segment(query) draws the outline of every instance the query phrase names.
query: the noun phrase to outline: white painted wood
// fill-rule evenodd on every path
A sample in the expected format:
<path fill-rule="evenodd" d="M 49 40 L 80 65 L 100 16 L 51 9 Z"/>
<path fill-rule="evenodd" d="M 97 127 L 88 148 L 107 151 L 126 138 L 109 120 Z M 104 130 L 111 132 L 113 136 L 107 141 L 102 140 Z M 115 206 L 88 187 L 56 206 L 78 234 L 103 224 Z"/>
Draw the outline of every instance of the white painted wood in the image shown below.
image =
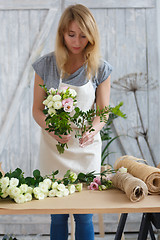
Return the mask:
<path fill-rule="evenodd" d="M 85 4 L 86 6 L 93 9 L 94 8 L 98 9 L 103 8 L 101 9 L 108 8 L 144 8 L 151 8 L 155 7 L 156 1 L 154 0 L 146 0 L 148 1 L 140 0 L 126 0 L 128 1 L 122 0 L 118 0 L 120 1 L 114 0 L 101 0 L 100 2 L 96 0 L 86 0 L 85 3 L 84 2 L 83 0 L 66 0 L 65 5 L 67 6 L 71 4 L 80 3 L 78 4 Z"/>
<path fill-rule="evenodd" d="M 31 0 L 27 0 L 23 1 L 19 0 L 10 0 L 4 1 L 6 0 L 0 0 L 0 9 L 5 10 L 11 10 L 15 9 L 20 10 L 27 9 L 25 10 L 34 9 L 47 9 L 54 8 L 58 6 L 60 1 L 58 0 L 44 0 L 46 1 L 40 0 L 36 0 L 36 2 L 35 2 Z M 151 4 L 152 6 L 152 3 Z"/>
<path fill-rule="evenodd" d="M 0 132 L 0 154 L 2 151 L 4 146 L 10 130 L 12 126 L 14 120 L 19 109 L 20 103 L 23 96 L 24 95 L 22 95 L 25 88 L 30 82 L 32 78 L 33 71 L 30 71 L 31 64 L 40 54 L 42 50 L 44 42 L 47 37 L 50 30 L 52 23 L 53 25 L 54 20 L 56 17 L 56 12 L 58 12 L 54 9 L 50 9 L 48 14 L 46 18 L 43 26 L 40 33 L 37 37 L 37 42 L 36 40 L 34 47 L 33 45 L 33 50 L 34 50 L 29 58 L 22 77 L 20 82 L 16 90 L 14 99 L 13 99 L 8 111 L 6 118 L 7 119 L 11 119 L 11 121 L 10 122 L 6 121 L 5 122 L 1 127 Z"/>

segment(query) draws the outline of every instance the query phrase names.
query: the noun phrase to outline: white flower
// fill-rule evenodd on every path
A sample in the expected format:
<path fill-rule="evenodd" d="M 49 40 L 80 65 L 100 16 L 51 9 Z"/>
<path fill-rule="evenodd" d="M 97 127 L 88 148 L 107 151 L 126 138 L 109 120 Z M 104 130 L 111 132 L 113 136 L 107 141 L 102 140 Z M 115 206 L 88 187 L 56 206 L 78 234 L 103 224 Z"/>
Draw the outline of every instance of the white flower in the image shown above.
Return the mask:
<path fill-rule="evenodd" d="M 120 168 L 119 168 L 118 172 L 123 173 L 127 173 L 127 168 L 122 167 Z"/>
<path fill-rule="evenodd" d="M 54 101 L 53 107 L 56 109 L 61 109 L 62 107 L 62 102 L 60 101 L 56 101 L 55 103 Z"/>
<path fill-rule="evenodd" d="M 49 191 L 48 196 L 51 197 L 55 197 L 57 192 L 57 190 L 55 189 L 53 189 Z"/>
<path fill-rule="evenodd" d="M 4 177 L 0 179 L 1 187 L 3 189 L 7 188 L 7 187 L 9 184 L 9 178 L 8 177 Z"/>
<path fill-rule="evenodd" d="M 52 183 L 51 179 L 47 178 L 42 181 L 48 186 L 48 189 L 50 189 Z"/>
<path fill-rule="evenodd" d="M 82 183 L 78 183 L 78 185 L 77 183 L 75 187 L 77 191 L 81 192 L 82 191 L 83 185 Z"/>
<path fill-rule="evenodd" d="M 52 187 L 52 189 L 56 189 L 58 185 L 58 182 L 53 182 Z"/>
<path fill-rule="evenodd" d="M 69 102 L 71 103 L 66 103 L 64 106 L 64 111 L 67 112 L 72 112 L 74 108 L 73 103 Z"/>
<path fill-rule="evenodd" d="M 53 101 L 50 101 L 47 106 L 49 107 L 47 108 L 52 108 L 54 103 Z"/>
<path fill-rule="evenodd" d="M 49 95 L 47 98 L 48 102 L 51 101 L 52 101 L 53 95 Z"/>
<path fill-rule="evenodd" d="M 56 114 L 56 110 L 55 109 L 51 107 L 50 109 L 49 107 L 48 113 L 49 115 L 53 115 Z"/>
<path fill-rule="evenodd" d="M 21 186 L 19 187 L 21 191 L 21 193 L 26 193 L 28 189 L 28 185 L 26 184 L 21 184 Z"/>
<path fill-rule="evenodd" d="M 10 183 L 9 182 L 10 186 L 14 187 L 18 186 L 19 182 L 19 179 L 15 178 L 11 178 Z"/>
<path fill-rule="evenodd" d="M 48 191 L 48 185 L 45 183 L 44 182 L 40 182 L 39 185 L 40 190 L 44 193 L 47 193 Z"/>
<path fill-rule="evenodd" d="M 55 101 L 60 101 L 61 100 L 61 96 L 59 95 L 55 95 L 54 97 L 53 95 L 52 101 L 57 102 Z"/>
<path fill-rule="evenodd" d="M 41 191 L 39 187 L 35 187 L 33 190 L 34 195 L 41 193 Z"/>
<path fill-rule="evenodd" d="M 105 185 L 101 185 L 102 190 L 106 190 L 107 188 Z"/>
<path fill-rule="evenodd" d="M 33 188 L 32 187 L 28 187 L 27 192 L 28 193 L 32 194 L 33 192 Z"/>
<path fill-rule="evenodd" d="M 14 201 L 19 204 L 20 203 L 24 203 L 25 201 L 26 200 L 24 195 L 22 194 L 18 195 L 18 196 L 14 198 Z"/>
<path fill-rule="evenodd" d="M 26 193 L 24 195 L 26 203 L 27 202 L 32 200 L 32 195 L 30 193 Z"/>
<path fill-rule="evenodd" d="M 43 104 L 46 106 L 48 106 L 49 101 L 46 99 L 43 101 Z"/>
<path fill-rule="evenodd" d="M 57 189 L 58 190 L 62 192 L 66 189 L 65 185 L 63 184 L 58 184 Z"/>
<path fill-rule="evenodd" d="M 0 196 L 3 198 L 4 198 L 8 197 L 8 195 L 7 191 L 4 191 L 2 195 Z"/>
<path fill-rule="evenodd" d="M 73 194 L 75 191 L 75 185 L 69 185 L 68 188 L 70 194 Z"/>
<path fill-rule="evenodd" d="M 63 197 L 63 192 L 61 191 L 57 191 L 56 194 L 57 197 Z"/>
<path fill-rule="evenodd" d="M 73 96 L 71 97 L 75 97 L 77 94 L 75 90 L 73 89 L 69 89 L 69 93 Z"/>
<path fill-rule="evenodd" d="M 10 194 L 12 197 L 13 198 L 14 198 L 20 195 L 21 193 L 21 192 L 20 188 L 16 187 L 12 187 L 10 193 Z"/>
<path fill-rule="evenodd" d="M 38 193 L 34 195 L 36 199 L 41 200 L 42 200 L 47 196 L 43 193 L 42 192 Z"/>
<path fill-rule="evenodd" d="M 63 192 L 63 196 L 68 196 L 69 194 L 69 190 L 67 189 L 66 188 Z"/>
<path fill-rule="evenodd" d="M 72 182 L 75 182 L 77 178 L 77 174 L 73 172 L 70 172 L 69 177 L 70 177 Z"/>
<path fill-rule="evenodd" d="M 50 95 L 51 94 L 52 94 L 58 89 L 50 88 L 49 90 Z"/>

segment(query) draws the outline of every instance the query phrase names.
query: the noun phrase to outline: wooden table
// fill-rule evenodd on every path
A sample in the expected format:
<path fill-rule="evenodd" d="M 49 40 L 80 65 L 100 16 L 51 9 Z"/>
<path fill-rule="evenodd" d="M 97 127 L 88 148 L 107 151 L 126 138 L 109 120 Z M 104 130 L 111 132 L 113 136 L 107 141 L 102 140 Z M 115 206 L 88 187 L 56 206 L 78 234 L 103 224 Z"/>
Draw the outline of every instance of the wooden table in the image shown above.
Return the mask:
<path fill-rule="evenodd" d="M 122 191 L 116 189 L 112 189 L 104 191 L 93 191 L 85 189 L 81 193 L 77 192 L 72 195 L 67 196 L 62 198 L 47 198 L 43 200 L 33 200 L 29 202 L 22 204 L 17 204 L 11 200 L 3 199 L 0 200 L 0 214 L 12 215 L 13 214 L 57 214 L 92 213 L 126 213 L 126 215 L 122 215 L 127 217 L 127 213 L 154 213 L 160 212 L 160 195 L 149 195 L 139 202 L 132 203 Z M 121 239 L 118 237 L 114 239 Z"/>

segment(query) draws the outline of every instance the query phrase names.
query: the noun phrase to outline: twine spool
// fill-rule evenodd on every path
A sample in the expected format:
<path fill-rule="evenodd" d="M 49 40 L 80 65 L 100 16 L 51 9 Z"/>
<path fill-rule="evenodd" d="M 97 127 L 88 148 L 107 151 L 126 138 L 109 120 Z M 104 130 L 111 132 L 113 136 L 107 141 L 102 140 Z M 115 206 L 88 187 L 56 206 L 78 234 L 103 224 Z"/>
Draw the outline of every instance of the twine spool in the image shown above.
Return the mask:
<path fill-rule="evenodd" d="M 140 179 L 132 176 L 131 174 L 127 173 L 123 173 L 117 172 L 112 178 L 113 185 L 117 188 L 121 190 L 126 193 L 127 197 L 133 202 L 136 202 L 142 200 L 147 194 L 148 196 L 148 189 L 146 184 Z"/>
<path fill-rule="evenodd" d="M 114 165 L 114 169 L 118 169 L 123 166 L 123 167 L 127 168 L 128 173 L 129 173 L 135 177 L 139 178 L 140 179 L 145 182 L 148 188 L 148 192 L 151 194 L 160 194 L 160 169 L 155 167 L 150 166 L 143 163 L 138 162 L 139 160 L 143 160 L 132 156 L 125 155 L 117 159 Z"/>

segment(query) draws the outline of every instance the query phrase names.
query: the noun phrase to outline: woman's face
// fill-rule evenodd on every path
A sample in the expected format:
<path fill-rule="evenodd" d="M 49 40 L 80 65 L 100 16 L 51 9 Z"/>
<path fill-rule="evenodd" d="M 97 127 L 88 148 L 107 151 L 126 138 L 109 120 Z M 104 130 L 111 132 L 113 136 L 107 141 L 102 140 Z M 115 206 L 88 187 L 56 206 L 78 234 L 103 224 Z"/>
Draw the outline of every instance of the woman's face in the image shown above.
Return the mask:
<path fill-rule="evenodd" d="M 86 46 L 88 42 L 88 40 L 84 33 L 81 31 L 76 21 L 72 21 L 69 25 L 68 31 L 64 33 L 64 38 L 65 44 L 69 52 L 69 53 L 74 54 L 81 54 L 84 49 Z"/>

